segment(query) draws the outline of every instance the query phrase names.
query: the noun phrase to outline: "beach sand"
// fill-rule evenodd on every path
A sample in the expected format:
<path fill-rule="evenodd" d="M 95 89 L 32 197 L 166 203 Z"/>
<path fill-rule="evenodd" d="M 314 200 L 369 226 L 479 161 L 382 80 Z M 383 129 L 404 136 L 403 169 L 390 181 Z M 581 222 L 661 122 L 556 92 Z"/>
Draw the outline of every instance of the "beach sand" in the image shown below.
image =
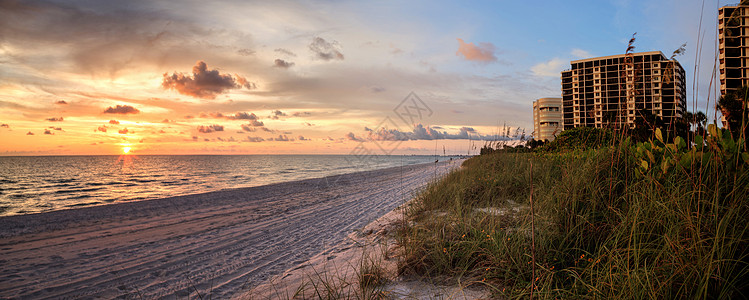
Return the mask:
<path fill-rule="evenodd" d="M 461 160 L 391 168 L 292 182 L 161 199 L 0 218 L 0 298 L 145 299 L 171 298 L 201 298 L 224 299 L 245 295 L 257 285 L 272 278 L 341 242 L 350 234 L 389 212 L 411 198 L 416 191 L 435 178 L 458 166 Z"/>
<path fill-rule="evenodd" d="M 306 261 L 285 271 L 258 285 L 248 292 L 235 298 L 242 300 L 275 299 L 308 299 L 327 298 L 332 294 L 332 298 L 355 299 L 440 299 L 458 300 L 491 299 L 490 291 L 470 282 L 462 282 L 445 285 L 445 282 L 436 282 L 431 278 L 399 275 L 397 270 L 403 251 L 395 237 L 397 230 L 402 226 L 405 219 L 404 212 L 414 201 L 413 199 L 363 227 L 351 233 L 343 240 Z M 381 284 L 368 286 L 362 289 L 360 284 L 363 278 L 383 278 Z"/>

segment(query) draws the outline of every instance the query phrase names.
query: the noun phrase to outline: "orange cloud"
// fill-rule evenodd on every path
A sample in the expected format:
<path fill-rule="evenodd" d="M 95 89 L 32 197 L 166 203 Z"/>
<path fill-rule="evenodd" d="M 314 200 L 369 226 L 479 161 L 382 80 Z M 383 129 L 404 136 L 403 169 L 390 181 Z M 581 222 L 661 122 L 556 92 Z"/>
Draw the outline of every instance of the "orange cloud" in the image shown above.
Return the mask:
<path fill-rule="evenodd" d="M 458 38 L 459 48 L 455 55 L 463 55 L 465 58 L 467 60 L 479 62 L 486 63 L 492 62 L 497 60 L 496 56 L 494 55 L 495 47 L 492 43 L 479 43 L 478 46 L 472 43 L 465 43 L 462 39 Z"/>
<path fill-rule="evenodd" d="M 238 75 L 222 74 L 217 70 L 208 70 L 206 63 L 202 61 L 198 61 L 192 71 L 192 75 L 174 72 L 171 76 L 167 73 L 163 73 L 162 87 L 165 89 L 172 89 L 176 90 L 181 94 L 200 98 L 213 99 L 218 95 L 223 93 L 231 89 L 238 89 L 243 87 L 249 89 L 257 88 L 255 84 Z"/>

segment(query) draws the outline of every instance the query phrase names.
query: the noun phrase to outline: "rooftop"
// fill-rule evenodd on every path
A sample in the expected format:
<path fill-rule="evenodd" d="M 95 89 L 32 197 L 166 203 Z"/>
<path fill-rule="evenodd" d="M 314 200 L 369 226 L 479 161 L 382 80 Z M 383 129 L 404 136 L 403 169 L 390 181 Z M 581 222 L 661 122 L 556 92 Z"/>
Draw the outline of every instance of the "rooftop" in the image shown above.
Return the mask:
<path fill-rule="evenodd" d="M 627 54 L 617 54 L 619 55 L 614 55 L 598 57 L 582 59 L 578 60 L 574 60 L 570 62 L 571 64 L 576 63 L 590 61 L 595 61 L 604 59 L 615 58 L 623 57 Z M 664 59 L 667 59 L 665 55 L 660 51 L 649 51 L 647 52 L 643 52 L 633 53 L 631 54 L 635 56 L 650 55 L 657 54 L 661 55 Z"/>

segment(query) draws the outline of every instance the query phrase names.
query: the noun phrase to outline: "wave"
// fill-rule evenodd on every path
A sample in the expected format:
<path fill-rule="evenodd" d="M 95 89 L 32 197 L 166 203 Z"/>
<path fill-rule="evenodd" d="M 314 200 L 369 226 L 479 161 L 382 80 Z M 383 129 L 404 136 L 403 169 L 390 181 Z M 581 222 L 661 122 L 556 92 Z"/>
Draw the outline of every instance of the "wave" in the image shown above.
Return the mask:
<path fill-rule="evenodd" d="M 0 216 L 40 212 L 61 209 L 60 202 L 68 207 L 97 205 L 123 201 L 134 201 L 262 185 L 302 179 L 315 178 L 400 165 L 433 162 L 433 157 L 379 157 L 366 165 L 355 164 L 357 160 L 345 155 L 277 155 L 253 156 L 139 156 L 139 163 L 125 168 L 118 164 L 104 164 L 90 157 L 54 157 L 41 166 L 36 157 L 13 158 L 18 160 L 12 168 L 7 164 L 0 163 L 0 206 L 11 207 L 0 212 Z M 60 170 L 54 175 L 50 177 L 50 170 Z M 145 166 L 138 170 L 138 165 Z"/>

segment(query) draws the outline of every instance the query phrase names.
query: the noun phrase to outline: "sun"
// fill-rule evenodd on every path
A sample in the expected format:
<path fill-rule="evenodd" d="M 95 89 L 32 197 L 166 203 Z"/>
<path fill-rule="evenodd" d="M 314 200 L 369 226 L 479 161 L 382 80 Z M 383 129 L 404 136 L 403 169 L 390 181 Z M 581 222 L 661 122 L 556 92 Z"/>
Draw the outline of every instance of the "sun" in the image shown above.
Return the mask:
<path fill-rule="evenodd" d="M 131 149 L 131 147 L 124 147 L 122 148 L 123 154 L 129 154 L 129 153 Z"/>

